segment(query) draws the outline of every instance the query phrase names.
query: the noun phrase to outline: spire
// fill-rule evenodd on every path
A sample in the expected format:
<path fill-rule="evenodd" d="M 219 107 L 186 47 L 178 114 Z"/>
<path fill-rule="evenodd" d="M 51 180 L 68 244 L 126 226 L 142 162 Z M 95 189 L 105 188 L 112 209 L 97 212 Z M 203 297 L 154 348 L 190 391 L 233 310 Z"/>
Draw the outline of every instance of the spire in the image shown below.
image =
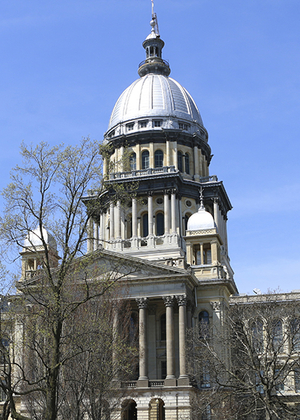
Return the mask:
<path fill-rule="evenodd" d="M 162 50 L 164 46 L 164 41 L 160 38 L 157 15 L 154 11 L 154 4 L 153 0 L 151 0 L 152 4 L 152 20 L 150 21 L 151 31 L 143 43 L 143 46 L 146 51 L 146 60 L 140 63 L 138 73 L 141 77 L 149 73 L 153 73 L 160 74 L 167 76 L 170 74 L 170 68 L 168 62 L 162 59 Z"/>

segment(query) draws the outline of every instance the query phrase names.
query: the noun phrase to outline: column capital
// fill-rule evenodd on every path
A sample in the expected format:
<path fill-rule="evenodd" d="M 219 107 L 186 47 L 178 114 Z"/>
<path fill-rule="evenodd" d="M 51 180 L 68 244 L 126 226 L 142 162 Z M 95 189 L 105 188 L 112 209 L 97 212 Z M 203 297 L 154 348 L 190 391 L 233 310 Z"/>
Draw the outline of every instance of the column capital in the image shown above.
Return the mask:
<path fill-rule="evenodd" d="M 174 305 L 174 296 L 164 296 L 163 298 L 165 306 L 168 307 L 173 307 Z"/>
<path fill-rule="evenodd" d="M 176 295 L 176 299 L 178 304 L 178 306 L 186 306 L 187 304 L 187 299 L 185 295 Z"/>
<path fill-rule="evenodd" d="M 144 298 L 137 298 L 136 301 L 139 309 L 146 309 L 148 304 L 148 298 L 146 297 Z"/>

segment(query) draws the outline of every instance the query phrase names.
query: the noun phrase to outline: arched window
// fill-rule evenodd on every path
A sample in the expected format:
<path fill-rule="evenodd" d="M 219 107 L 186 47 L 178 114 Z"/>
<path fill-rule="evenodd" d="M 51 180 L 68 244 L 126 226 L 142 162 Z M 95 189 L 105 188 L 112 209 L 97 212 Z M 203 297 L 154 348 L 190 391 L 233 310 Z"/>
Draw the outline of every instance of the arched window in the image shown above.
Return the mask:
<path fill-rule="evenodd" d="M 188 174 L 190 174 L 190 162 L 189 155 L 187 152 L 185 155 L 185 172 Z"/>
<path fill-rule="evenodd" d="M 149 158 L 149 151 L 143 151 L 142 154 L 142 169 L 148 169 L 150 165 Z"/>
<path fill-rule="evenodd" d="M 148 235 L 148 213 L 144 213 L 142 217 L 142 235 L 143 237 L 147 237 Z"/>
<path fill-rule="evenodd" d="M 263 324 L 262 320 L 258 319 L 259 320 L 254 321 L 251 326 L 252 338 L 253 345 L 254 349 L 257 353 L 261 353 L 263 350 L 264 345 L 263 340 Z"/>
<path fill-rule="evenodd" d="M 292 351 L 300 352 L 300 319 L 298 318 L 296 318 L 292 320 L 291 325 L 291 337 Z"/>
<path fill-rule="evenodd" d="M 183 172 L 183 156 L 181 151 L 178 151 L 177 155 L 178 165 L 178 170 L 181 172 Z"/>
<path fill-rule="evenodd" d="M 163 167 L 163 152 L 161 150 L 157 150 L 158 151 L 155 151 L 154 157 L 155 163 L 154 161 L 155 165 L 155 168 L 158 168 Z"/>
<path fill-rule="evenodd" d="M 137 405 L 135 401 L 133 400 L 127 400 L 123 402 L 122 407 L 122 417 L 121 415 L 122 420 L 136 420 L 137 418 Z"/>
<path fill-rule="evenodd" d="M 136 170 L 136 153 L 132 152 L 134 153 L 131 153 L 129 161 L 130 161 L 130 170 L 132 171 Z"/>
<path fill-rule="evenodd" d="M 280 320 L 274 320 L 272 323 L 272 332 L 271 330 L 272 336 L 273 350 L 276 351 L 280 351 L 281 347 L 282 349 L 283 340 L 282 321 Z"/>
<path fill-rule="evenodd" d="M 161 420 L 165 420 L 165 410 L 164 401 L 160 399 L 153 398 L 150 402 L 149 407 L 149 418 L 152 419 Z"/>
<path fill-rule="evenodd" d="M 156 234 L 157 236 L 161 236 L 164 235 L 164 214 L 162 213 L 157 213 L 156 216 Z"/>
<path fill-rule="evenodd" d="M 160 339 L 161 341 L 165 341 L 166 339 L 166 313 L 165 313 L 161 315 L 160 320 Z"/>
<path fill-rule="evenodd" d="M 199 323 L 199 336 L 202 338 L 208 338 L 209 336 L 209 313 L 205 310 L 204 310 L 200 312 L 198 317 Z"/>

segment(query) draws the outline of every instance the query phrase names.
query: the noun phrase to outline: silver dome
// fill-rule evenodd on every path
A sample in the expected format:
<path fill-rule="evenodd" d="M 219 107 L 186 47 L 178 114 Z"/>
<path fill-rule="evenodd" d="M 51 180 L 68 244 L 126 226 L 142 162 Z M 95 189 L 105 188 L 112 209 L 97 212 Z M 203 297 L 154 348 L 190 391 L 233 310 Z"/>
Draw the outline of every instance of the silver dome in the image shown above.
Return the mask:
<path fill-rule="evenodd" d="M 41 238 L 41 234 L 40 229 L 38 226 L 35 230 L 29 232 L 27 236 L 24 241 L 24 248 L 29 248 L 33 247 L 36 248 L 43 247 L 43 242 Z M 57 247 L 56 241 L 52 235 L 43 227 L 42 228 L 42 233 L 45 243 L 50 247 L 56 251 Z"/>
<path fill-rule="evenodd" d="M 203 123 L 198 109 L 191 95 L 178 82 L 171 78 L 160 74 L 150 73 L 138 79 L 129 86 L 120 96 L 115 105 L 111 115 L 107 135 L 113 128 L 118 131 L 111 136 L 123 134 L 126 130 L 126 124 L 130 122 L 135 122 L 135 120 L 161 118 L 162 122 L 161 128 L 178 128 L 178 120 L 189 125 L 191 132 L 195 132 L 201 126 L 203 129 Z M 134 123 L 134 128 L 131 128 L 132 131 L 139 131 L 139 125 Z M 177 126 L 173 124 L 177 119 Z"/>
<path fill-rule="evenodd" d="M 205 210 L 204 206 L 200 205 L 199 211 L 195 213 L 188 219 L 187 230 L 190 231 L 194 231 L 212 229 L 216 228 L 216 226 L 213 218 L 211 214 Z"/>

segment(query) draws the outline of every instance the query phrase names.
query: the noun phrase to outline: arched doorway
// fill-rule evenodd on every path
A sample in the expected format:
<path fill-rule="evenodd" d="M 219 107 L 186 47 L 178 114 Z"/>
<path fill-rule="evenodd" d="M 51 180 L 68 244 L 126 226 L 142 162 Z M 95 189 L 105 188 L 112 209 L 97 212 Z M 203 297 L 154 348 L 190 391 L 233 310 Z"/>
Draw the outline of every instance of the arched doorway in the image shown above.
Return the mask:
<path fill-rule="evenodd" d="M 137 420 L 137 410 L 136 406 L 137 406 L 136 402 L 133 400 L 125 400 L 122 405 L 122 417 L 121 415 L 122 420 Z"/>

